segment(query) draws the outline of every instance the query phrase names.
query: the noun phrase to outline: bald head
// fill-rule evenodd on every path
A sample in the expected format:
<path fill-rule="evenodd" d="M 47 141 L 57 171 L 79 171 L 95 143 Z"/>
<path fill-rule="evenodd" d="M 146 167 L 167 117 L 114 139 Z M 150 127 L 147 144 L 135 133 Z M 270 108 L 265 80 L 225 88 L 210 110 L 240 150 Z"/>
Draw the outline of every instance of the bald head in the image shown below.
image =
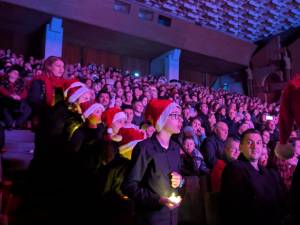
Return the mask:
<path fill-rule="evenodd" d="M 228 133 L 228 127 L 226 123 L 219 121 L 221 122 L 217 122 L 215 126 L 215 132 L 217 136 L 220 140 L 225 141 L 227 139 Z"/>

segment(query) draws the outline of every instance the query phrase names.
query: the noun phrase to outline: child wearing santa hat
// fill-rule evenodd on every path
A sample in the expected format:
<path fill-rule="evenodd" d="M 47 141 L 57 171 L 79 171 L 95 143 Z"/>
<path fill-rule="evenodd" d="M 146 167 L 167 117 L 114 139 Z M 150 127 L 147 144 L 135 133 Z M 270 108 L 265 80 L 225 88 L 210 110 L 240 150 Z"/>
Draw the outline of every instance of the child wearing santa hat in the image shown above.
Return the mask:
<path fill-rule="evenodd" d="M 125 175 L 128 169 L 129 161 L 130 160 L 132 151 L 136 144 L 144 139 L 144 132 L 140 130 L 133 128 L 126 128 L 124 127 L 119 130 L 118 134 L 122 137 L 122 140 L 117 144 L 119 151 L 111 162 L 100 169 L 103 171 L 107 171 L 107 175 L 102 173 L 102 179 L 104 184 L 104 188 L 102 193 L 104 201 L 102 201 L 105 209 L 105 218 L 103 218 L 105 224 L 121 224 L 122 218 L 126 217 L 130 217 L 133 213 L 133 202 L 126 196 L 122 193 L 121 188 Z"/>
<path fill-rule="evenodd" d="M 121 141 L 122 138 L 118 133 L 120 129 L 121 128 L 125 125 L 127 118 L 126 114 L 119 108 L 117 107 L 113 107 L 108 109 L 102 114 L 102 120 L 106 126 L 107 128 L 107 132 L 106 139 L 108 140 L 112 140 L 117 142 Z"/>
<path fill-rule="evenodd" d="M 104 107 L 99 103 L 92 101 L 79 104 L 82 114 L 81 114 L 84 121 L 79 127 L 75 129 L 66 145 L 67 153 L 68 151 L 70 157 L 67 164 L 69 166 L 73 166 L 69 174 L 69 179 L 73 185 L 71 195 L 73 192 L 76 203 L 77 210 L 81 213 L 81 217 L 90 219 L 96 216 L 95 212 L 98 208 L 99 204 L 99 199 L 97 196 L 100 188 L 96 172 L 103 147 L 103 143 L 102 140 L 104 132 L 104 126 L 101 122 L 101 117 Z"/>
<path fill-rule="evenodd" d="M 176 202 L 169 196 L 178 195 L 178 190 L 183 184 L 183 177 L 179 174 L 180 166 L 180 146 L 171 140 L 171 136 L 180 132 L 182 125 L 181 107 L 170 100 L 151 99 L 146 108 L 145 115 L 146 119 L 150 121 L 155 128 L 157 133 L 153 134 L 152 137 L 138 143 L 133 150 L 129 167 L 128 175 L 124 180 L 122 187 L 123 193 L 133 200 L 136 204 L 137 216 L 137 224 L 148 224 L 155 225 L 159 220 L 159 224 L 177 224 L 177 208 L 180 204 L 181 199 L 178 197 Z"/>
<path fill-rule="evenodd" d="M 42 115 L 41 113 L 40 125 L 36 133 L 35 154 L 43 154 L 47 152 L 53 154 L 55 148 L 58 151 L 69 138 L 76 128 L 78 128 L 83 122 L 81 114 L 81 110 L 78 104 L 88 101 L 90 96 L 89 89 L 85 87 L 83 83 L 73 80 L 72 81 L 68 81 L 64 94 L 66 101 L 61 101 L 57 103 L 54 107 L 48 108 Z"/>
<path fill-rule="evenodd" d="M 122 137 L 122 140 L 120 141 L 119 150 L 120 156 L 121 154 L 124 158 L 131 159 L 132 151 L 136 144 L 141 141 L 144 140 L 146 135 L 144 131 L 138 129 L 132 128 L 121 128 L 119 132 L 119 133 Z"/>
<path fill-rule="evenodd" d="M 71 151 L 68 147 L 71 138 L 74 131 L 84 123 L 84 119 L 79 105 L 90 100 L 90 90 L 82 84 L 77 81 L 70 81 L 65 88 L 65 101 L 57 102 L 54 107 L 48 107 L 46 112 L 41 120 L 41 125 L 37 131 L 36 136 L 34 156 L 30 166 L 30 174 L 32 183 L 32 187 L 39 187 L 47 192 L 51 193 L 55 190 L 54 197 L 61 196 L 66 196 L 66 199 L 76 199 L 76 190 L 73 186 L 78 182 L 76 171 L 78 171 L 78 161 L 75 153 Z M 65 203 L 69 205 L 66 201 Z"/>
<path fill-rule="evenodd" d="M 70 151 L 78 153 L 80 162 L 83 169 L 88 170 L 92 172 L 95 172 L 97 166 L 99 161 L 101 146 L 101 141 L 103 137 L 104 131 L 104 126 L 101 122 L 101 117 L 103 110 L 104 112 L 104 107 L 99 103 L 92 101 L 88 101 L 90 102 L 81 103 L 80 107 L 82 111 L 82 115 L 85 121 L 82 125 L 75 130 L 71 136 L 70 140 L 68 144 L 68 147 Z"/>

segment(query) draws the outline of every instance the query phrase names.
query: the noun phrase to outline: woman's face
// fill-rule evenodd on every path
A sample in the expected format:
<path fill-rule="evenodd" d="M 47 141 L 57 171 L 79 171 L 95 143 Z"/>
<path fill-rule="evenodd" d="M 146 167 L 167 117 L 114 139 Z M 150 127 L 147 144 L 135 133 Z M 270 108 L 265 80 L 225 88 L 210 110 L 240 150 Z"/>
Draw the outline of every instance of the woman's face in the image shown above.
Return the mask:
<path fill-rule="evenodd" d="M 91 92 L 89 91 L 83 94 L 79 97 L 78 102 L 79 104 L 82 103 L 86 102 L 91 100 Z"/>
<path fill-rule="evenodd" d="M 209 120 L 210 124 L 215 124 L 216 123 L 216 119 L 214 114 L 211 114 L 209 117 L 208 122 Z"/>
<path fill-rule="evenodd" d="M 192 122 L 192 127 L 195 133 L 201 128 L 201 124 L 200 120 L 196 119 L 195 118 Z"/>
<path fill-rule="evenodd" d="M 144 107 L 146 107 L 148 103 L 148 99 L 149 98 L 145 97 L 142 99 L 142 103 Z"/>
<path fill-rule="evenodd" d="M 53 76 L 58 77 L 62 77 L 63 75 L 65 70 L 64 66 L 64 62 L 60 60 L 56 60 L 50 67 L 49 70 L 52 72 Z"/>
<path fill-rule="evenodd" d="M 118 88 L 120 89 L 117 89 L 117 93 L 115 94 L 119 97 L 122 97 L 124 92 L 122 88 Z"/>

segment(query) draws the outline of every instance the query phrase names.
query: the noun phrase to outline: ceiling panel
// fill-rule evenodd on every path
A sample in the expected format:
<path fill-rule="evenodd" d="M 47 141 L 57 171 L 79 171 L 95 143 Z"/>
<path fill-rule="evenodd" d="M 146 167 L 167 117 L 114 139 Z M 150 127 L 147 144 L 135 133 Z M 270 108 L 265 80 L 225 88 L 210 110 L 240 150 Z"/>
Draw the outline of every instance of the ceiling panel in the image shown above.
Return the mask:
<path fill-rule="evenodd" d="M 210 28 L 229 34 L 233 35 L 241 39 L 253 41 L 258 41 L 269 37 L 290 29 L 300 26 L 300 0 L 132 0 L 133 2 L 137 2 L 149 7 L 167 12 L 177 17 L 191 21 L 201 26 Z"/>

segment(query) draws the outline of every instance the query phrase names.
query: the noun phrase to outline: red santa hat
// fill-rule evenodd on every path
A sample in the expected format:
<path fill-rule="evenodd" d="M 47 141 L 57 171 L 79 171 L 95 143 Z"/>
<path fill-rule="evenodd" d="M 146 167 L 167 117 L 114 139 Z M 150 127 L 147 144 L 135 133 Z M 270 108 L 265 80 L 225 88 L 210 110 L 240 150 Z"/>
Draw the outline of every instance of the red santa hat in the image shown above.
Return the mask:
<path fill-rule="evenodd" d="M 87 86 L 83 83 L 76 80 L 69 80 L 66 84 L 66 85 L 64 93 L 65 98 L 67 98 L 69 90 L 74 88 L 77 87 L 83 87 Z"/>
<path fill-rule="evenodd" d="M 300 127 L 300 106 L 299 102 L 300 96 L 300 74 L 299 74 L 295 79 L 291 80 L 288 84 L 284 89 L 281 97 L 280 112 L 279 120 L 280 130 L 280 142 L 276 145 L 275 149 L 275 153 L 278 158 L 284 159 L 288 159 L 293 157 L 294 153 L 294 147 L 289 143 L 289 139 L 295 123 L 299 129 Z"/>
<path fill-rule="evenodd" d="M 92 113 L 93 115 L 93 112 L 99 109 L 103 111 L 105 110 L 102 104 L 94 102 L 95 101 L 91 101 L 83 103 L 82 104 L 81 102 L 80 107 L 82 111 L 82 116 L 83 114 L 84 118 L 88 118 Z"/>
<path fill-rule="evenodd" d="M 141 141 L 144 140 L 144 132 L 143 132 L 140 130 L 132 128 L 121 128 L 119 131 L 119 135 L 123 136 L 122 137 L 119 148 L 119 151 L 122 156 L 126 158 L 131 159 L 131 157 L 132 151 L 136 144 Z"/>
<path fill-rule="evenodd" d="M 127 119 L 127 118 L 126 114 L 119 108 L 117 107 L 113 107 L 108 109 L 102 113 L 102 122 L 104 122 L 108 128 L 107 132 L 110 133 L 112 133 L 112 129 L 111 128 L 113 123 L 114 123 L 118 120 L 123 119 Z"/>
<path fill-rule="evenodd" d="M 174 109 L 174 108 L 179 107 L 178 104 L 177 104 L 170 100 L 160 99 L 151 99 L 148 103 L 145 112 L 145 119 L 149 121 L 150 121 L 155 128 L 157 132 L 161 131 L 167 119 L 170 114 Z"/>
<path fill-rule="evenodd" d="M 69 103 L 75 103 L 80 97 L 81 96 L 86 93 L 90 92 L 90 89 L 86 88 L 88 87 L 82 86 L 78 86 L 76 87 L 70 88 L 67 93 L 67 98 Z"/>

